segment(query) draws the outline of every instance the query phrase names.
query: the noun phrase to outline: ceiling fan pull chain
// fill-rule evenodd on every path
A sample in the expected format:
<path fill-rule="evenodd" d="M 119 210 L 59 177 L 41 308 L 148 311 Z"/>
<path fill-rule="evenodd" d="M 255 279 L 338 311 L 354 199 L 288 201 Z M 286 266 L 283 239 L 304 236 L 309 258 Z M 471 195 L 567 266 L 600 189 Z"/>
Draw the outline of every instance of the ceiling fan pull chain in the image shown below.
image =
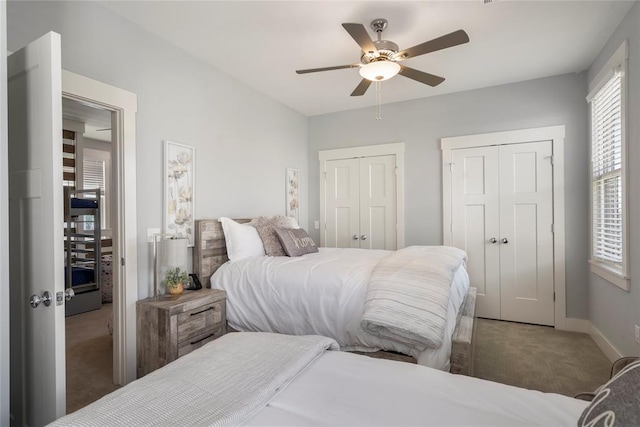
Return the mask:
<path fill-rule="evenodd" d="M 380 81 L 376 81 L 376 110 L 376 120 L 380 120 L 382 119 L 381 108 L 381 83 Z"/>

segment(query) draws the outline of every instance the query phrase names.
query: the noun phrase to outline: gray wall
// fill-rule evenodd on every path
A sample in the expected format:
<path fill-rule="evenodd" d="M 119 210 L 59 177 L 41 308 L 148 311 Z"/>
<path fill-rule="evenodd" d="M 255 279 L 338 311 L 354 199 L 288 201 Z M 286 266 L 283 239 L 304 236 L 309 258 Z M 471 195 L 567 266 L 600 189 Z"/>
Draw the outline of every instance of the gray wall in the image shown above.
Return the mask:
<path fill-rule="evenodd" d="M 261 94 L 227 75 L 152 35 L 94 2 L 9 2 L 7 7 L 8 19 L 8 49 L 15 51 L 50 30 L 62 34 L 62 64 L 65 69 L 138 94 L 137 135 L 137 161 L 139 298 L 149 296 L 152 285 L 150 245 L 146 244 L 147 228 L 162 227 L 162 173 L 163 141 L 167 139 L 196 147 L 196 218 L 212 218 L 220 216 L 244 217 L 253 215 L 284 214 L 285 202 L 285 168 L 292 167 L 300 169 L 302 176 L 307 176 L 307 118 Z M 306 202 L 302 199 L 301 224 L 306 227 Z M 307 194 L 305 180 L 301 184 L 302 196 Z"/>
<path fill-rule="evenodd" d="M 309 224 L 319 218 L 318 150 L 398 142 L 405 142 L 405 233 L 406 245 L 423 244 L 442 244 L 442 180 L 440 138 L 455 136 L 556 125 L 566 125 L 565 159 L 567 317 L 586 319 L 588 314 L 587 275 L 588 241 L 588 137 L 587 130 L 586 78 L 584 74 L 572 74 L 387 105 L 382 106 L 383 120 L 376 121 L 373 108 L 316 116 L 309 119 Z M 318 230 L 311 230 L 314 238 L 319 239 Z M 418 84 L 409 80 L 406 84 Z"/>
<path fill-rule="evenodd" d="M 638 119 L 640 115 L 640 4 L 636 3 L 600 53 L 588 72 L 590 82 L 620 45 L 624 39 L 628 39 L 629 55 L 627 80 L 628 86 L 627 134 L 628 154 L 628 175 L 630 243 L 630 293 L 625 291 L 593 274 L 589 274 L 589 317 L 593 325 L 608 338 L 611 343 L 624 355 L 640 355 L 640 346 L 634 342 L 634 324 L 640 325 L 640 232 L 640 177 L 640 123 Z"/>

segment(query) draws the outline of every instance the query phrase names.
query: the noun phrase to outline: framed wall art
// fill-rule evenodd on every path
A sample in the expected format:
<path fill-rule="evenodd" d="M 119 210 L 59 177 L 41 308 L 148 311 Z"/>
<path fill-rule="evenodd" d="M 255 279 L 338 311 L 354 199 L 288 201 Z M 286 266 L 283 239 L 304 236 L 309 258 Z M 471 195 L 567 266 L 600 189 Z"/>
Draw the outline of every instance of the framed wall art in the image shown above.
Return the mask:
<path fill-rule="evenodd" d="M 295 218 L 298 224 L 300 223 L 300 183 L 299 170 L 290 168 L 286 168 L 286 216 Z"/>
<path fill-rule="evenodd" d="M 195 164 L 195 147 L 165 140 L 164 152 L 164 232 L 177 234 L 188 239 L 188 246 L 192 247 L 194 243 L 194 228 Z"/>

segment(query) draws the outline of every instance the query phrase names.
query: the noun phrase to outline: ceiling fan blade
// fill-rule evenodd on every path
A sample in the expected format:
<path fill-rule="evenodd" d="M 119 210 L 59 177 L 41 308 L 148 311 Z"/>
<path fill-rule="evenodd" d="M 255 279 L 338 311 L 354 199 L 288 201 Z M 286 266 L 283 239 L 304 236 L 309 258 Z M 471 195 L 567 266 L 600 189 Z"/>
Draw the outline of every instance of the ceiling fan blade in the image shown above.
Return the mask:
<path fill-rule="evenodd" d="M 377 52 L 377 48 L 375 46 L 364 25 L 357 23 L 343 23 L 342 26 L 352 37 L 361 48 L 365 52 Z"/>
<path fill-rule="evenodd" d="M 350 64 L 348 65 L 344 65 L 328 67 L 310 69 L 296 70 L 297 75 L 298 74 L 303 74 L 317 72 L 334 70 L 360 67 L 360 64 Z"/>
<path fill-rule="evenodd" d="M 402 60 L 417 56 L 436 51 L 455 46 L 469 42 L 469 38 L 467 34 L 464 30 L 459 30 L 440 37 L 412 47 L 401 51 L 394 55 L 394 60 Z"/>
<path fill-rule="evenodd" d="M 428 85 L 434 87 L 438 85 L 443 82 L 445 78 L 431 74 L 420 71 L 409 67 L 401 66 L 401 71 L 400 69 L 399 74 L 414 80 Z"/>
<path fill-rule="evenodd" d="M 351 96 L 360 96 L 364 95 L 367 90 L 372 82 L 370 80 L 366 79 L 362 79 L 362 80 L 359 84 L 351 94 Z"/>

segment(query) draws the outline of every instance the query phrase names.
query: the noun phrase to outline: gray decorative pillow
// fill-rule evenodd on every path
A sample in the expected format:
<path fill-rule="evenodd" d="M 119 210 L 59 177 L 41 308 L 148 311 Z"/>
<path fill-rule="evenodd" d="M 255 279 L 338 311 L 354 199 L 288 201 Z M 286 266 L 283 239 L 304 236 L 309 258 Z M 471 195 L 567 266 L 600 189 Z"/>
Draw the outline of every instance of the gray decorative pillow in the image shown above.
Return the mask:
<path fill-rule="evenodd" d="M 291 257 L 295 257 L 310 253 L 318 252 L 318 248 L 312 238 L 308 236 L 307 232 L 303 228 L 293 229 L 288 229 L 276 228 L 275 231 L 278 238 L 287 255 Z"/>
<path fill-rule="evenodd" d="M 578 426 L 634 426 L 640 423 L 640 375 L 640 360 L 628 365 L 604 385 L 598 391 L 591 403 L 584 411 L 578 421 Z"/>
<path fill-rule="evenodd" d="M 282 246 L 276 235 L 275 230 L 277 228 L 289 228 L 291 223 L 288 217 L 282 216 L 273 216 L 269 217 L 259 217 L 255 218 L 247 224 L 254 226 L 257 230 L 263 244 L 266 256 L 286 256 Z"/>

